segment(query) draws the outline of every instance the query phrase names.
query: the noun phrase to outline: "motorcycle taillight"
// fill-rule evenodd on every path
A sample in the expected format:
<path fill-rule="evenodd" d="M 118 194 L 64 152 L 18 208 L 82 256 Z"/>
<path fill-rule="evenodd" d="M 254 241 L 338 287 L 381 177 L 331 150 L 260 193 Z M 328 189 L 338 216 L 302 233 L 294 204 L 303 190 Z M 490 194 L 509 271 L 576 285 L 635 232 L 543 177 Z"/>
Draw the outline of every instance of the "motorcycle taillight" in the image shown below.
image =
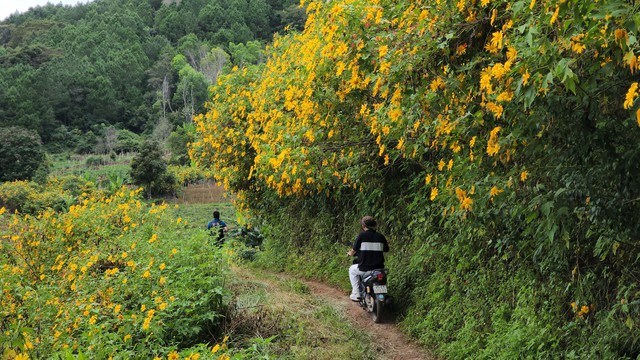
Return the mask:
<path fill-rule="evenodd" d="M 385 276 L 383 273 L 379 273 L 378 275 L 377 273 L 377 279 L 379 280 L 383 280 Z"/>

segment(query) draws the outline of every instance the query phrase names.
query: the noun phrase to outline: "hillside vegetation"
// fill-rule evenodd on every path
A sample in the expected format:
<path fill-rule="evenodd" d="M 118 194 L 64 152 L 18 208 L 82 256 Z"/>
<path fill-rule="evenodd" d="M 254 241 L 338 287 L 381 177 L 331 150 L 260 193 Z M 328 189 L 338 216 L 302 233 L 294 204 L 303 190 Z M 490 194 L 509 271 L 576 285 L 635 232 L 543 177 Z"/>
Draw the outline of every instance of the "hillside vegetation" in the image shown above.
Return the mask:
<path fill-rule="evenodd" d="M 235 65 L 261 62 L 264 43 L 271 40 L 273 34 L 287 26 L 299 26 L 304 20 L 304 12 L 294 1 L 254 0 L 190 0 L 174 1 L 148 0 L 97 0 L 71 7 L 51 4 L 34 8 L 23 14 L 15 14 L 0 23 L 0 127 L 18 126 L 37 131 L 50 152 L 70 151 L 87 152 L 135 151 L 135 144 L 130 143 L 135 134 L 153 135 L 164 140 L 176 126 L 190 122 L 193 115 L 203 111 L 203 105 L 208 97 L 208 88 L 222 71 Z"/>
<path fill-rule="evenodd" d="M 261 225 L 267 238 L 265 251 L 257 260 L 263 264 L 345 284 L 344 244 L 357 233 L 357 219 L 366 214 L 376 215 L 391 243 L 391 287 L 404 311 L 403 328 L 447 358 L 635 358 L 640 355 L 640 270 L 640 183 L 640 111 L 638 107 L 638 3 L 618 0 L 444 1 L 337 0 L 304 2 L 309 15 L 304 31 L 274 38 L 265 64 L 244 67 L 220 79 L 206 114 L 196 119 L 199 136 L 190 153 L 201 166 L 211 167 L 237 196 L 237 205 L 253 223 Z"/>

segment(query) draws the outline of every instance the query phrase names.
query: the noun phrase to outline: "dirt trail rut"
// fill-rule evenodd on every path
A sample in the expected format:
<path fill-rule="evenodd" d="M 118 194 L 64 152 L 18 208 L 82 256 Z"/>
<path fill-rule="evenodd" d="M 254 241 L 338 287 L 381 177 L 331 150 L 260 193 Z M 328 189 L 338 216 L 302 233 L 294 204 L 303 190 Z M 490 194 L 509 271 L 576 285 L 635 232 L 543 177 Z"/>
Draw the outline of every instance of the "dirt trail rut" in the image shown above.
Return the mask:
<path fill-rule="evenodd" d="M 339 290 L 322 283 L 306 280 L 301 280 L 309 286 L 313 295 L 324 299 L 336 307 L 345 310 L 348 318 L 356 328 L 371 334 L 372 338 L 376 340 L 377 346 L 376 350 L 382 359 L 389 360 L 432 360 L 436 358 L 412 342 L 403 334 L 399 330 L 392 320 L 387 320 L 382 323 L 377 324 L 373 322 L 369 314 L 358 305 L 350 300 L 346 294 Z"/>

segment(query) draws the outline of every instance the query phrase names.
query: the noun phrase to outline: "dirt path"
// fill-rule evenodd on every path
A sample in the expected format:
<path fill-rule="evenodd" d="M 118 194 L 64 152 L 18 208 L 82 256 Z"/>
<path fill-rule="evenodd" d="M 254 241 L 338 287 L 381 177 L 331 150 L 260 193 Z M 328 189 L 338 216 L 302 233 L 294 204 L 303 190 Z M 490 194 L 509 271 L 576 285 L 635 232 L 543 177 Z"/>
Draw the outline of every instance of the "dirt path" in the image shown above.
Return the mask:
<path fill-rule="evenodd" d="M 298 282 L 308 286 L 308 293 L 304 296 L 310 296 L 341 314 L 343 319 L 347 319 L 354 330 L 367 334 L 372 341 L 371 349 L 375 351 L 372 358 L 384 360 L 432 360 L 436 358 L 408 339 L 397 327 L 392 319 L 385 320 L 382 324 L 375 324 L 372 320 L 370 315 L 358 305 L 350 300 L 347 294 L 340 290 L 319 282 L 300 279 L 281 273 L 255 273 L 251 270 L 244 268 L 231 268 L 237 279 L 243 279 L 250 282 L 258 282 L 264 285 L 266 290 L 273 293 L 280 292 L 286 287 L 286 283 Z M 278 295 L 281 301 L 292 302 L 300 301 L 295 297 L 282 299 L 282 295 Z M 301 301 L 301 304 L 290 304 L 303 311 L 305 301 Z"/>
<path fill-rule="evenodd" d="M 401 333 L 394 323 L 393 319 L 377 324 L 373 322 L 370 315 L 358 305 L 350 300 L 346 294 L 339 290 L 325 284 L 306 280 L 301 280 L 308 284 L 313 294 L 326 300 L 336 307 L 345 310 L 348 318 L 356 328 L 369 333 L 373 339 L 377 339 L 377 346 L 376 350 L 379 352 L 381 359 L 390 360 L 421 360 L 436 359 L 434 357 L 414 343 L 409 340 L 405 335 Z"/>

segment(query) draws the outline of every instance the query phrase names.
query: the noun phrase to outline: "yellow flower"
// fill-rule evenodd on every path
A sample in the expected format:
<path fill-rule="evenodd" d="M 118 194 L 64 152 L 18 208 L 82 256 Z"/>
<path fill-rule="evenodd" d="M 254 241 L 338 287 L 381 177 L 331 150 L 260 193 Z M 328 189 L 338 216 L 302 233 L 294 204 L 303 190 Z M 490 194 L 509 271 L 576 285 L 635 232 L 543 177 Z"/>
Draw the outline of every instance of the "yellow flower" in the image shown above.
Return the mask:
<path fill-rule="evenodd" d="M 490 194 L 491 198 L 498 195 L 505 191 L 502 189 L 500 189 L 495 186 L 493 186 L 490 191 Z"/>
<path fill-rule="evenodd" d="M 173 248 L 171 251 L 174 256 L 178 251 L 177 249 Z"/>
<path fill-rule="evenodd" d="M 493 33 L 490 41 L 487 47 L 487 50 L 492 53 L 496 53 L 500 50 L 501 50 L 503 46 L 504 40 L 503 32 L 502 31 L 498 31 Z"/>
<path fill-rule="evenodd" d="M 635 99 L 638 95 L 638 82 L 635 82 L 631 84 L 630 88 L 629 88 L 625 98 L 624 107 L 626 109 L 630 109 L 633 105 Z"/>
<path fill-rule="evenodd" d="M 461 204 L 461 208 L 464 210 L 471 210 L 471 205 L 473 204 L 473 200 L 469 197 L 465 197 L 462 202 Z"/>
<path fill-rule="evenodd" d="M 164 270 L 166 267 L 165 263 L 162 263 L 159 267 L 160 270 Z"/>
<path fill-rule="evenodd" d="M 151 244 L 152 243 L 156 241 L 157 241 L 157 234 L 153 234 L 149 240 L 148 242 Z"/>
<path fill-rule="evenodd" d="M 438 170 L 441 171 L 442 171 L 445 165 L 445 162 L 441 159 L 438 164 Z"/>
<path fill-rule="evenodd" d="M 430 199 L 432 201 L 434 201 L 438 195 L 438 189 L 437 187 L 433 187 L 431 190 Z"/>
<path fill-rule="evenodd" d="M 554 12 L 550 21 L 550 24 L 553 25 L 556 21 L 558 17 L 559 11 L 559 7 L 557 4 Z"/>
<path fill-rule="evenodd" d="M 573 36 L 571 39 L 572 49 L 575 53 L 579 54 L 583 53 L 586 48 L 586 46 L 580 42 L 586 36 L 583 34 L 578 34 L 580 35 Z"/>
<path fill-rule="evenodd" d="M 221 345 L 217 344 L 212 348 L 212 353 L 214 354 L 218 352 L 220 348 L 220 346 Z"/>
<path fill-rule="evenodd" d="M 379 48 L 379 57 L 381 58 L 385 56 L 388 52 L 388 46 L 386 45 L 384 45 Z"/>
<path fill-rule="evenodd" d="M 179 354 L 175 351 L 173 351 L 168 354 L 170 355 L 167 355 L 167 359 L 171 360 L 175 360 L 180 359 L 180 354 Z"/>
<path fill-rule="evenodd" d="M 580 308 L 579 314 L 577 315 L 581 317 L 588 314 L 590 310 L 590 308 L 588 306 L 584 305 Z"/>
<path fill-rule="evenodd" d="M 498 153 L 500 149 L 500 145 L 498 143 L 498 133 L 501 129 L 502 128 L 498 126 L 493 129 L 490 134 L 490 138 L 487 145 L 487 153 L 489 156 L 493 156 L 497 154 Z"/>
<path fill-rule="evenodd" d="M 425 182 L 428 186 L 431 183 L 432 179 L 432 175 L 430 174 L 428 174 L 425 179 Z"/>
<path fill-rule="evenodd" d="M 527 69 L 524 75 L 523 73 L 522 80 L 522 85 L 527 85 L 529 81 L 530 75 L 530 74 Z"/>
<path fill-rule="evenodd" d="M 529 174 L 528 171 L 525 170 L 521 172 L 520 177 L 521 181 L 523 182 L 527 179 Z"/>
<path fill-rule="evenodd" d="M 119 313 L 121 309 L 121 305 L 116 305 L 114 308 L 114 314 L 118 314 Z"/>
<path fill-rule="evenodd" d="M 23 353 L 18 355 L 13 359 L 16 360 L 29 360 L 29 358 L 28 354 L 25 354 Z"/>
<path fill-rule="evenodd" d="M 622 29 L 616 29 L 614 32 L 614 38 L 617 43 L 620 43 L 621 46 L 624 41 L 625 44 L 628 40 L 628 34 L 626 30 Z"/>
<path fill-rule="evenodd" d="M 144 272 L 142 276 L 144 278 L 148 278 L 150 277 L 150 273 L 148 270 Z"/>
<path fill-rule="evenodd" d="M 129 334 L 128 334 L 124 336 L 123 341 L 126 342 L 131 339 L 131 335 Z"/>

